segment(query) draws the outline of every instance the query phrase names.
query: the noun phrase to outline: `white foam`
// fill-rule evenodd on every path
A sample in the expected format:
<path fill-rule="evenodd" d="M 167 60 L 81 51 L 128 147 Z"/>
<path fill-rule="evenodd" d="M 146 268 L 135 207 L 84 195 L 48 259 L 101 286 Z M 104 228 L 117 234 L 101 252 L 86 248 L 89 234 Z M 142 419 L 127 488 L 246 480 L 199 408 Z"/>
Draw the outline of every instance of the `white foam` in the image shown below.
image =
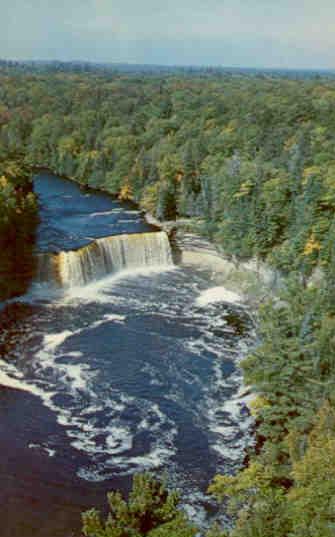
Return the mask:
<path fill-rule="evenodd" d="M 152 405 L 148 401 L 115 393 L 116 400 L 107 400 L 104 408 L 105 412 L 111 409 L 109 414 L 110 426 L 104 425 L 100 428 L 95 425 L 95 419 L 93 415 L 85 429 L 84 425 L 80 420 L 72 418 L 72 427 L 68 434 L 73 439 L 71 445 L 77 449 L 90 454 L 94 460 L 94 467 L 82 469 L 78 474 L 81 478 L 91 481 L 102 481 L 116 474 L 129 475 L 135 470 L 147 470 L 157 468 L 166 463 L 175 452 L 174 440 L 177 430 L 172 421 L 164 415 L 157 404 Z M 143 431 L 152 433 L 148 452 L 141 455 L 131 456 L 128 452 L 133 448 L 134 438 Z M 121 412 L 126 408 L 127 404 L 136 407 L 141 414 L 141 420 L 136 424 L 132 422 L 132 428 L 122 422 Z M 162 430 L 162 424 L 167 425 L 169 430 Z"/>
<path fill-rule="evenodd" d="M 86 390 L 88 383 L 88 379 L 92 378 L 93 374 L 90 370 L 89 366 L 82 364 L 76 364 L 70 365 L 68 364 L 58 369 L 64 372 L 64 377 L 66 381 L 70 386 L 71 391 L 81 390 L 84 391 Z"/>
<path fill-rule="evenodd" d="M 173 445 L 169 446 L 157 445 L 152 451 L 147 454 L 139 456 L 128 457 L 125 459 L 121 457 L 115 457 L 110 461 L 120 470 L 123 475 L 133 474 L 134 470 L 139 471 L 155 470 L 164 466 L 175 453 L 176 449 Z"/>
<path fill-rule="evenodd" d="M 77 358 L 81 358 L 83 355 L 83 353 L 79 351 L 70 351 L 72 352 L 68 352 L 67 355 L 68 357 Z"/>
<path fill-rule="evenodd" d="M 178 432 L 176 426 L 162 411 L 163 407 L 141 397 L 136 398 L 112 389 L 110 379 L 102 375 L 98 382 L 91 382 L 97 372 L 84 363 L 86 355 L 76 350 L 74 344 L 78 338 L 66 341 L 81 332 L 97 328 L 105 323 L 123 324 L 126 320 L 125 315 L 109 314 L 96 314 L 90 325 L 73 331 L 67 330 L 46 335 L 41 348 L 34 358 L 33 365 L 38 375 L 38 385 L 46 390 L 41 396 L 48 407 L 56 413 L 58 423 L 65 427 L 71 446 L 86 454 L 87 466 L 78 470 L 77 476 L 88 481 L 102 482 L 116 475 L 126 475 L 145 470 L 156 470 L 159 474 L 164 466 L 179 479 L 184 469 L 178 467 L 177 449 L 175 438 Z M 236 391 L 241 382 L 241 372 L 235 372 L 228 377 L 220 358 L 233 361 L 237 364 L 245 349 L 238 343 L 237 338 L 225 337 L 231 330 L 224 317 L 227 308 L 222 307 L 222 316 L 215 313 L 216 307 L 195 308 L 218 302 L 241 303 L 242 297 L 222 287 L 214 287 L 201 293 L 195 291 L 200 288 L 195 284 L 185 285 L 174 299 L 155 304 L 149 295 L 129 292 L 132 282 L 123 284 L 122 280 L 180 270 L 173 266 L 142 267 L 110 276 L 81 288 L 73 289 L 51 307 L 74 307 L 77 303 L 94 302 L 113 304 L 112 311 L 158 312 L 164 320 L 175 322 L 176 317 L 185 316 L 185 321 L 181 320 L 186 335 L 178 341 L 178 346 L 193 352 L 193 360 L 204 359 L 214 371 L 209 371 L 210 382 L 203 386 L 201 373 L 196 374 L 188 370 L 188 359 L 182 366 L 180 360 L 166 360 L 170 375 L 174 371 L 183 384 L 200 385 L 201 399 L 191 408 L 195 423 L 208 436 L 213 458 L 217 461 L 219 471 L 237 465 L 243 459 L 243 450 L 250 437 L 246 428 L 251 425 L 249 418 L 242 408 L 242 393 Z M 185 393 L 177 381 L 167 390 L 166 399 L 175 400 L 188 411 L 193 402 L 184 397 Z M 186 493 L 187 500 L 199 514 L 205 500 L 198 501 L 189 495 L 189 475 L 184 482 L 177 483 Z M 151 377 L 146 381 L 156 384 L 160 383 L 161 367 L 156 368 L 148 363 L 142 369 Z M 172 295 L 171 286 L 165 282 L 170 278 L 160 278 L 163 282 L 159 292 Z M 148 442 L 143 450 L 137 452 L 143 438 Z M 232 401 L 224 402 L 229 393 L 233 393 Z M 99 367 L 98 361 L 94 361 L 92 367 Z M 200 294 L 195 302 L 190 297 Z M 214 328 L 218 329 L 219 336 L 215 336 Z M 163 387 L 165 381 L 163 369 Z M 28 391 L 35 389 L 29 386 Z"/>
<path fill-rule="evenodd" d="M 218 286 L 206 290 L 201 293 L 196 300 L 196 304 L 201 307 L 203 307 L 211 303 L 219 302 L 223 302 L 235 304 L 242 304 L 243 300 L 242 296 L 236 293 L 229 290 L 222 286 Z"/>
<path fill-rule="evenodd" d="M 55 352 L 55 350 L 65 342 L 70 336 L 74 335 L 75 332 L 72 332 L 68 330 L 58 333 L 54 333 L 45 335 L 44 338 L 44 352 L 48 352 L 50 353 Z"/>
<path fill-rule="evenodd" d="M 113 275 L 107 276 L 84 286 L 80 286 L 69 289 L 63 299 L 63 303 L 71 302 L 75 299 L 85 302 L 93 302 L 105 304 L 114 303 L 116 299 L 109 294 L 113 287 L 118 284 L 121 280 L 140 277 L 145 277 L 164 272 L 169 272 L 177 269 L 172 265 L 159 265 L 157 266 L 144 267 L 128 270 L 124 270 L 121 272 Z"/>
<path fill-rule="evenodd" d="M 84 389 L 86 385 L 86 381 L 83 376 L 84 372 L 86 373 L 89 371 L 89 367 L 84 364 L 60 364 L 56 362 L 58 348 L 64 344 L 67 339 L 81 332 L 81 329 L 73 331 L 66 330 L 59 333 L 53 333 L 44 335 L 42 347 L 35 355 L 34 360 L 43 370 L 50 368 L 54 370 L 58 379 L 64 381 L 68 384 L 73 383 L 73 390 Z"/>
<path fill-rule="evenodd" d="M 204 502 L 209 503 L 209 497 L 199 491 L 188 491 L 188 496 L 187 501 L 182 501 L 181 506 L 188 516 L 189 519 L 199 528 L 203 528 L 206 524 L 206 520 L 208 513 L 204 506 Z M 199 532 L 198 537 L 201 535 Z"/>
<path fill-rule="evenodd" d="M 29 386 L 25 383 L 17 379 L 11 377 L 6 373 L 4 371 L 0 371 L 0 384 L 3 386 L 10 388 L 26 391 L 31 391 Z M 1 366 L 2 364 L 2 360 L 0 365 Z"/>
<path fill-rule="evenodd" d="M 91 213 L 87 216 L 90 218 L 93 218 L 103 216 L 108 216 L 114 214 L 118 212 L 121 212 L 117 209 L 112 209 L 114 210 Z"/>
<path fill-rule="evenodd" d="M 97 483 L 102 482 L 109 478 L 109 477 L 103 470 L 82 467 L 76 472 L 77 476 L 82 479 L 88 482 L 93 482 Z"/>
<path fill-rule="evenodd" d="M 131 449 L 133 444 L 133 437 L 128 428 L 119 426 L 120 427 L 115 427 L 111 429 L 111 433 L 107 436 L 106 440 L 106 444 L 108 449 L 108 453 L 113 454 L 118 454 Z"/>
<path fill-rule="evenodd" d="M 126 318 L 126 316 L 122 315 L 111 314 L 107 314 L 102 317 L 102 319 L 97 321 L 92 324 L 89 328 L 96 328 L 102 325 L 112 321 L 116 323 L 123 324 Z"/>
<path fill-rule="evenodd" d="M 39 397 L 42 397 L 43 393 L 41 390 L 34 385 L 22 380 L 23 374 L 12 364 L 7 363 L 3 360 L 0 360 L 0 385 L 10 388 L 28 392 Z"/>
<path fill-rule="evenodd" d="M 28 446 L 29 449 L 39 449 L 46 452 L 47 453 L 49 457 L 54 457 L 56 453 L 56 450 L 50 448 L 42 445 L 30 443 Z"/>
<path fill-rule="evenodd" d="M 94 414 L 103 410 L 105 408 L 100 404 L 101 405 L 97 404 L 98 405 L 90 405 L 90 406 L 83 409 L 82 408 L 81 415 L 82 415 L 86 416 Z"/>

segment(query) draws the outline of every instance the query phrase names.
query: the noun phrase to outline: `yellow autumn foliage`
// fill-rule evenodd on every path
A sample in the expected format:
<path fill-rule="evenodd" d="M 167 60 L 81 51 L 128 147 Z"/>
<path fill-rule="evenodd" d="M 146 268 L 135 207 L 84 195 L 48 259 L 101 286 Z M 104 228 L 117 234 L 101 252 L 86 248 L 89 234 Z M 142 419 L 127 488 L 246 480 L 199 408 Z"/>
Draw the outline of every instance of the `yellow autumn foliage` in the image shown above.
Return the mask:
<path fill-rule="evenodd" d="M 270 406 L 269 402 L 263 397 L 259 395 L 254 399 L 253 399 L 249 405 L 250 411 L 253 416 L 257 416 L 260 411 L 261 410 L 266 407 Z"/>
<path fill-rule="evenodd" d="M 320 167 L 316 166 L 309 166 L 311 167 L 306 167 L 303 172 L 303 178 L 302 183 L 305 184 L 306 184 L 309 178 L 313 176 L 315 177 L 320 175 L 321 171 Z"/>
<path fill-rule="evenodd" d="M 1 176 L 0 179 L 0 187 L 2 188 L 6 188 L 8 185 L 8 181 L 6 177 L 5 176 Z"/>
<path fill-rule="evenodd" d="M 304 249 L 303 254 L 304 255 L 306 256 L 311 255 L 316 252 L 320 251 L 321 247 L 321 244 L 316 240 L 314 235 L 312 235 L 307 242 Z"/>
<path fill-rule="evenodd" d="M 126 184 L 121 187 L 121 189 L 118 198 L 123 201 L 130 200 L 132 199 L 132 190 L 130 185 L 128 184 Z"/>

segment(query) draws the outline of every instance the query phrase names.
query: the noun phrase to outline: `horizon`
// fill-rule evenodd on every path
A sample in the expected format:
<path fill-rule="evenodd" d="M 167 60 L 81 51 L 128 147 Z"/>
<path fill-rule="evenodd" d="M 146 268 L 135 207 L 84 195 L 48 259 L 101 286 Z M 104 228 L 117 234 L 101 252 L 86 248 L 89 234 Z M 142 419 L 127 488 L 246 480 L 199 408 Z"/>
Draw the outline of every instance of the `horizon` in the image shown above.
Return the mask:
<path fill-rule="evenodd" d="M 62 61 L 85 61 L 107 63 L 125 63 L 137 65 L 198 66 L 227 66 L 231 68 L 335 70 L 335 60 L 332 52 L 335 46 L 335 37 L 332 26 L 335 10 L 332 0 L 323 0 L 316 6 L 314 0 L 281 0 L 272 6 L 265 0 L 207 0 L 206 5 L 198 0 L 172 0 L 167 4 L 163 5 L 152 0 L 145 0 L 139 5 L 130 0 L 70 0 L 60 0 L 56 3 L 38 0 L 2 0 L 3 8 L 0 23 L 0 50 L 4 59 L 19 58 L 28 62 L 37 58 L 48 62 L 61 57 Z"/>
<path fill-rule="evenodd" d="M 53 58 L 48 59 L 36 57 L 34 58 L 26 58 L 0 57 L 0 62 L 9 62 L 23 64 L 43 64 L 47 65 L 54 64 L 88 64 L 94 66 L 118 66 L 141 67 L 150 67 L 175 69 L 189 69 L 191 68 L 199 70 L 204 69 L 231 70 L 262 71 L 286 71 L 295 72 L 299 71 L 308 72 L 335 72 L 335 67 L 319 67 L 315 66 L 307 67 L 296 66 L 288 67 L 255 65 L 245 66 L 247 65 L 211 64 L 194 64 L 172 63 L 161 63 L 141 62 L 97 60 L 92 60 L 83 58 L 81 59 L 75 58 L 71 59 Z"/>

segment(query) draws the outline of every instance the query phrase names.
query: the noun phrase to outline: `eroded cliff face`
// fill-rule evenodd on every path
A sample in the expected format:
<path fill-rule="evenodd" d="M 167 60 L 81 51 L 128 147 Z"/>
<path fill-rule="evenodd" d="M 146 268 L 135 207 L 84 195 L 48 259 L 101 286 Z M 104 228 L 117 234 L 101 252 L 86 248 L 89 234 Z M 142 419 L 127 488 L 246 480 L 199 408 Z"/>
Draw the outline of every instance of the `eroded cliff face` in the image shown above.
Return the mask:
<path fill-rule="evenodd" d="M 223 286 L 229 291 L 240 294 L 240 300 L 256 309 L 261 302 L 271 297 L 278 297 L 281 290 L 285 288 L 285 276 L 265 262 L 255 258 L 243 261 L 229 257 L 213 243 L 207 239 L 194 233 L 187 232 L 182 229 L 175 228 L 170 234 L 170 240 L 175 258 L 179 264 L 185 265 L 196 266 L 209 270 L 214 284 Z M 321 266 L 316 266 L 308 279 L 301 274 L 301 281 L 305 287 L 315 286 L 320 287 L 325 280 L 325 274 Z"/>
<path fill-rule="evenodd" d="M 177 222 L 172 225 L 168 221 L 167 225 L 161 222 L 161 228 L 169 234 L 174 260 L 178 264 L 196 267 L 207 270 L 211 273 L 211 278 L 214 286 L 224 286 L 228 291 L 238 294 L 242 301 L 256 307 L 265 298 L 277 294 L 283 285 L 284 280 L 280 273 L 265 263 L 255 258 L 246 261 L 242 261 L 229 257 L 213 243 L 198 234 L 186 231 Z M 156 225 L 160 224 L 156 221 Z"/>

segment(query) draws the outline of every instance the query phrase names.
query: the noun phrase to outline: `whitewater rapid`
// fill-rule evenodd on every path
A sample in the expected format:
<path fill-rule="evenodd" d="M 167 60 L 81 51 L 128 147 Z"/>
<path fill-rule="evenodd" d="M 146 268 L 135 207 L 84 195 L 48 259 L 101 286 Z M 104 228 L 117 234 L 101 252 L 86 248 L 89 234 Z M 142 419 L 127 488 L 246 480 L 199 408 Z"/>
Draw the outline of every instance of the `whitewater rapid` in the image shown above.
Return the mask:
<path fill-rule="evenodd" d="M 252 422 L 246 408 L 247 399 L 240 391 L 242 379 L 238 364 L 248 350 L 252 337 L 247 317 L 242 308 L 237 315 L 243 315 L 247 328 L 242 336 L 228 320 L 235 306 L 227 302 L 233 298 L 221 292 L 221 299 L 209 300 L 210 289 L 202 289 L 205 283 L 201 276 L 174 267 L 152 268 L 110 277 L 77 289 L 45 306 L 36 325 L 38 344 L 32 350 L 29 365 L 26 357 L 18 358 L 6 372 L 5 385 L 29 391 L 40 398 L 66 432 L 70 446 L 88 459 L 76 469 L 77 476 L 85 481 L 98 483 L 146 470 L 163 473 L 168 467 L 171 485 L 181 487 L 185 505 L 196 510 L 203 524 L 206 515 L 203 503 L 209 502 L 204 493 L 210 477 L 220 471 L 231 471 L 241 463 L 245 449 L 250 443 L 250 429 Z M 62 446 L 48 442 L 47 448 L 61 457 Z M 185 455 L 190 459 L 183 463 Z"/>
<path fill-rule="evenodd" d="M 233 473 L 242 463 L 246 449 L 252 442 L 251 429 L 252 421 L 247 408 L 248 396 L 241 390 L 242 376 L 239 364 L 254 343 L 253 326 L 241 296 L 222 287 L 214 287 L 206 270 L 174 266 L 166 233 L 140 228 L 138 213 L 120 210 L 119 204 L 75 191 L 73 184 L 41 179 L 40 192 L 46 183 L 45 202 L 48 206 L 44 213 L 39 242 L 42 246 L 38 276 L 28 294 L 20 300 L 28 311 L 6 328 L 3 338 L 10 351 L 0 363 L 0 383 L 8 389 L 3 391 L 4 414 L 0 418 L 0 423 L 5 423 L 11 408 L 18 431 L 13 441 L 17 452 L 13 469 L 9 460 L 1 471 L 11 479 L 12 496 L 18 499 L 20 508 L 13 508 L 12 525 L 16 528 L 18 512 L 36 528 L 34 536 L 51 537 L 68 533 L 79 523 L 84 500 L 91 491 L 97 508 L 104 506 L 106 491 L 117 489 L 127 493 L 133 473 L 149 470 L 157 476 L 167 475 L 169 485 L 180 490 L 184 505 L 195 522 L 205 526 L 211 516 L 226 517 L 205 493 L 215 473 Z M 32 496 L 41 515 L 52 506 L 58 507 L 59 516 L 54 516 L 48 532 L 40 533 L 31 513 Z M 34 467 L 34 483 L 26 473 L 27 465 Z M 74 202 L 75 214 L 63 201 Z M 114 227 L 123 234 L 107 235 Z M 39 420 L 28 414 L 31 406 Z M 22 423 L 17 417 L 29 415 Z M 3 432 L 4 438 L 10 435 L 10 429 Z"/>

